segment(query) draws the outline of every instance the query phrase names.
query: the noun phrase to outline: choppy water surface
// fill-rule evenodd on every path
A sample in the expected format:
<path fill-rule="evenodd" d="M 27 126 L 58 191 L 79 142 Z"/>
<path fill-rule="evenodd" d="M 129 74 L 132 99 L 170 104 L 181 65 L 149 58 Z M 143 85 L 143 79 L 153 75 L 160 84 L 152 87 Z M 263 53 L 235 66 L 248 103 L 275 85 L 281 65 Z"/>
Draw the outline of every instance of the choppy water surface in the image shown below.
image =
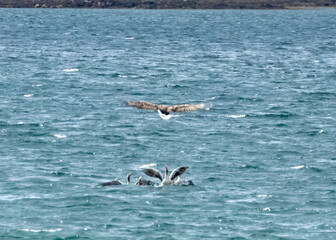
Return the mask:
<path fill-rule="evenodd" d="M 50 10 L 0 9 L 0 239 L 68 239 L 72 238 L 93 239 L 336 239 L 335 221 L 336 211 L 336 143 L 336 41 L 335 10 L 281 11 L 156 11 L 134 10 Z M 132 186 L 100 187 L 100 183 L 119 177 L 123 180 L 128 172 L 133 172 L 133 182 L 141 175 L 140 166 L 154 162 L 161 171 L 167 164 L 170 170 L 183 165 L 189 166 L 183 177 L 192 180 L 196 186 L 145 187 Z M 174 113 L 169 120 L 163 120 L 154 112 L 125 107 L 126 100 L 143 100 L 163 104 L 206 103 L 210 110 L 185 113 Z"/>

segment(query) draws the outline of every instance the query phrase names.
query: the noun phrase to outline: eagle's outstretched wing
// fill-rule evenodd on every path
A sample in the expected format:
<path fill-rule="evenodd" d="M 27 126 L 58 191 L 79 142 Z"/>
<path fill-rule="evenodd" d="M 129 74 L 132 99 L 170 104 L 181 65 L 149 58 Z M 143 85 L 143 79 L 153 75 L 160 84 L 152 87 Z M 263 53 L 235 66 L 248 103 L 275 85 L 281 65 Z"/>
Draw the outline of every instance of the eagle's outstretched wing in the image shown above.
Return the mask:
<path fill-rule="evenodd" d="M 127 104 L 128 106 L 135 107 L 140 109 L 155 110 L 159 110 L 158 105 L 148 102 L 144 101 L 139 101 L 135 102 L 131 101 L 128 101 Z"/>
<path fill-rule="evenodd" d="M 194 111 L 198 110 L 203 109 L 205 108 L 205 104 L 184 104 L 182 105 L 175 105 L 170 107 L 171 109 L 171 111 L 176 112 Z"/>
<path fill-rule="evenodd" d="M 205 108 L 205 104 L 191 104 L 175 105 L 171 106 L 167 105 L 159 105 L 144 101 L 140 101 L 134 102 L 132 101 L 128 101 L 127 104 L 128 106 L 135 107 L 140 109 L 155 110 L 155 111 L 159 110 L 163 113 L 167 115 L 168 114 L 172 111 L 175 112 L 196 111 L 197 110 L 203 109 Z"/>

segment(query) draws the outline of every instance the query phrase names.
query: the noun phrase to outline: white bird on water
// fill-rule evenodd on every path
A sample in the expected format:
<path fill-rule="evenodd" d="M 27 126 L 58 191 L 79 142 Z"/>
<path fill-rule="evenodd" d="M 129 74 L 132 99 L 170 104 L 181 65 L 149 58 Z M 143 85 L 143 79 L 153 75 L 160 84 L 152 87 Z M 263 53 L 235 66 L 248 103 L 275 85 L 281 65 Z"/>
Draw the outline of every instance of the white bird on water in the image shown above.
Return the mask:
<path fill-rule="evenodd" d="M 161 183 L 160 186 L 167 185 L 182 185 L 183 182 L 182 181 L 181 176 L 185 171 L 188 167 L 182 166 L 183 167 L 179 167 L 173 170 L 171 174 L 168 177 L 168 168 L 169 167 L 165 166 L 165 175 L 163 176 L 161 172 L 159 170 L 151 168 L 147 168 L 142 171 L 147 175 L 151 177 L 155 177 L 159 179 L 160 179 Z"/>

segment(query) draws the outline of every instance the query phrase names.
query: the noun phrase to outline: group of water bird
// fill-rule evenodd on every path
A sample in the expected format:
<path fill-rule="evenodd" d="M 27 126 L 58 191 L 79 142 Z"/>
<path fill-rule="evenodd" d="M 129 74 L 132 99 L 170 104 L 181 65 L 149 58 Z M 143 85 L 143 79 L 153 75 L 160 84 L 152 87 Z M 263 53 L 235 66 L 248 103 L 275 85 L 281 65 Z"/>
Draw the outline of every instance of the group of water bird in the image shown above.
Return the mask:
<path fill-rule="evenodd" d="M 182 180 L 181 175 L 185 172 L 188 167 L 184 166 L 179 167 L 173 170 L 169 176 L 168 173 L 168 168 L 169 167 L 165 166 L 165 173 L 164 175 L 158 170 L 154 168 L 146 168 L 141 171 L 147 175 L 156 178 L 160 180 L 160 183 L 155 182 L 150 180 L 143 179 L 143 178 L 144 177 L 140 176 L 135 184 L 141 186 L 147 185 L 148 186 L 155 186 L 176 185 L 194 185 L 192 181 L 191 180 L 187 180 L 187 181 Z M 103 187 L 107 186 L 116 185 L 121 185 L 125 184 L 118 178 L 116 178 L 116 179 L 110 182 L 101 183 L 100 185 Z M 132 173 L 128 173 L 126 177 L 126 185 L 130 185 L 131 183 L 131 179 Z"/>
<path fill-rule="evenodd" d="M 188 167 L 182 166 L 177 168 L 172 171 L 170 175 L 168 175 L 168 169 L 166 165 L 164 176 L 159 170 L 152 168 L 146 168 L 142 171 L 147 175 L 159 179 L 161 183 L 157 183 L 150 180 L 143 179 L 142 175 L 137 179 L 136 185 L 142 186 L 143 185 L 157 186 L 172 185 L 194 185 L 191 180 L 185 181 L 181 180 L 181 175 L 185 172 Z M 141 109 L 158 111 L 160 115 L 167 115 L 171 112 L 177 112 L 194 111 L 206 108 L 205 107 L 205 104 L 193 104 L 171 105 L 159 105 L 152 103 L 144 101 L 128 101 L 127 104 L 129 106 Z M 102 186 L 119 185 L 123 184 L 118 177 L 114 181 L 108 182 L 100 184 Z M 128 173 L 126 177 L 126 185 L 130 185 L 132 173 Z M 167 117 L 163 119 L 168 119 Z"/>

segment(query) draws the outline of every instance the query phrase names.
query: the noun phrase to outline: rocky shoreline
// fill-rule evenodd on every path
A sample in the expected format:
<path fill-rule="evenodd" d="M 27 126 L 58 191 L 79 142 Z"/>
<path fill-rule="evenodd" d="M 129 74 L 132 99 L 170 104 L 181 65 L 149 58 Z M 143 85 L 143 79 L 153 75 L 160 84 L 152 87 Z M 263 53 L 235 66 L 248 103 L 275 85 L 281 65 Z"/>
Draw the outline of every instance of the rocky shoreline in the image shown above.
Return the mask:
<path fill-rule="evenodd" d="M 336 7 L 336 0 L 0 0 L 0 8 L 111 8 L 120 9 L 124 8 L 147 9 L 284 9 L 307 8 L 330 7 Z"/>

